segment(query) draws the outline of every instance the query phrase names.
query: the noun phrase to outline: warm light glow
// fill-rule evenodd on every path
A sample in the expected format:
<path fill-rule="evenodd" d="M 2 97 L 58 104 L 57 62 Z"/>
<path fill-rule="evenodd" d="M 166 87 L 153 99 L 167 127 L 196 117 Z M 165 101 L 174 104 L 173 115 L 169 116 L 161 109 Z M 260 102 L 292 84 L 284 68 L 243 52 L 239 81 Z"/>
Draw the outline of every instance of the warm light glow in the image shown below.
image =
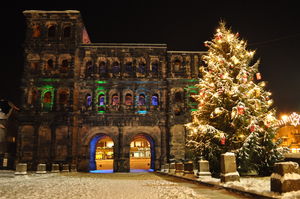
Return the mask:
<path fill-rule="evenodd" d="M 287 121 L 288 117 L 287 115 L 282 115 L 281 118 L 282 120 Z"/>

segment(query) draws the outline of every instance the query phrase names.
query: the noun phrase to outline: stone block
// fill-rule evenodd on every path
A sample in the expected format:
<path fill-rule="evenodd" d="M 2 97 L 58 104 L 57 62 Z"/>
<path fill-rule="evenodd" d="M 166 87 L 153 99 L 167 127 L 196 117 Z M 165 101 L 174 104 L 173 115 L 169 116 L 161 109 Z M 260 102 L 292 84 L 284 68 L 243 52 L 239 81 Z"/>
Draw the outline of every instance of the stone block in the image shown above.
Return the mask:
<path fill-rule="evenodd" d="M 188 162 L 184 162 L 184 176 L 186 177 L 193 178 L 195 177 L 194 172 L 193 162 L 191 161 L 186 161 Z"/>
<path fill-rule="evenodd" d="M 160 171 L 163 172 L 164 172 L 165 165 L 163 164 L 162 163 Z"/>
<path fill-rule="evenodd" d="M 165 164 L 164 167 L 164 172 L 167 173 L 169 172 L 169 164 Z"/>
<path fill-rule="evenodd" d="M 46 170 L 46 164 L 38 164 L 37 167 L 36 173 L 39 174 L 43 174 L 47 173 Z"/>
<path fill-rule="evenodd" d="M 175 168 L 175 162 L 171 162 L 169 165 L 169 173 L 171 174 L 175 174 L 176 169 Z"/>
<path fill-rule="evenodd" d="M 183 175 L 184 171 L 184 166 L 182 162 L 176 162 L 175 165 L 175 174 L 178 175 Z"/>
<path fill-rule="evenodd" d="M 300 177 L 299 170 L 299 166 L 297 163 L 293 162 L 279 162 L 281 163 L 276 163 L 274 167 L 274 173 L 272 173 L 271 178 L 271 191 L 276 192 L 283 193 L 293 191 L 299 191 L 300 189 Z"/>
<path fill-rule="evenodd" d="M 198 161 L 199 167 L 199 172 L 198 170 L 197 175 L 198 177 L 203 176 L 211 176 L 211 173 L 209 167 L 209 162 L 206 160 L 200 160 Z"/>
<path fill-rule="evenodd" d="M 53 173 L 57 173 L 61 170 L 59 168 L 59 164 L 52 164 L 51 167 L 51 172 Z"/>
<path fill-rule="evenodd" d="M 70 171 L 69 168 L 69 164 L 63 164 L 62 167 L 62 172 L 69 172 Z"/>
<path fill-rule="evenodd" d="M 77 172 L 77 165 L 75 164 L 71 164 L 71 172 Z"/>
<path fill-rule="evenodd" d="M 227 153 L 221 155 L 221 172 L 220 176 L 221 178 L 221 182 L 225 182 L 224 183 L 231 181 L 239 181 L 240 179 L 239 173 L 237 171 L 235 154 L 227 152 Z"/>
<path fill-rule="evenodd" d="M 16 169 L 15 174 L 18 175 L 23 175 L 27 174 L 27 164 L 25 163 L 19 163 L 16 165 Z"/>

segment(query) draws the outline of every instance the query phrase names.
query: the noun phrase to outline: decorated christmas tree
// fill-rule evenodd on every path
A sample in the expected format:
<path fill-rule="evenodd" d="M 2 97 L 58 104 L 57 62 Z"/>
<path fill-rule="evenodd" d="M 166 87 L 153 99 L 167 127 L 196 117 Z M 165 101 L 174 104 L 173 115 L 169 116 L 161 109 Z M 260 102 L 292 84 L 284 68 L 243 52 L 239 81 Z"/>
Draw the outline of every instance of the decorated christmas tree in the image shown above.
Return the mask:
<path fill-rule="evenodd" d="M 196 86 L 199 90 L 199 94 L 194 96 L 198 103 L 198 109 L 192 113 L 192 122 L 185 125 L 189 132 L 187 140 L 187 146 L 193 153 L 195 157 L 202 157 L 209 160 L 214 172 L 218 172 L 220 154 L 227 152 L 233 152 L 237 154 L 239 171 L 256 171 L 260 174 L 266 174 L 277 160 L 281 158 L 281 154 L 277 148 L 278 142 L 274 142 L 276 127 L 275 109 L 271 108 L 273 102 L 270 97 L 271 93 L 265 90 L 266 83 L 261 81 L 261 75 L 258 70 L 259 60 L 255 62 L 252 60 L 256 51 L 246 50 L 247 43 L 240 38 L 238 33 L 234 34 L 231 30 L 226 28 L 224 22 L 221 22 L 212 40 L 204 43 L 208 50 L 207 54 L 203 58 L 205 65 L 200 67 L 202 76 Z"/>

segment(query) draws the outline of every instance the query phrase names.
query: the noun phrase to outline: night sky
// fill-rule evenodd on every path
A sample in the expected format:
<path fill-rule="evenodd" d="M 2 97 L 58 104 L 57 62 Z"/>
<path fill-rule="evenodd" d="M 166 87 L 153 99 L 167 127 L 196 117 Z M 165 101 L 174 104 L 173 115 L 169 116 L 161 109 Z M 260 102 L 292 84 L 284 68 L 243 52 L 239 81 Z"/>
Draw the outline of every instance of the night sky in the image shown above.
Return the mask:
<path fill-rule="evenodd" d="M 120 1 L 100 1 L 86 1 L 67 3 L 63 1 L 58 2 L 50 1 L 40 1 L 40 3 L 30 3 L 26 1 L 12 5 L 2 5 L 1 14 L 1 33 L 2 39 L 0 83 L 0 98 L 8 99 L 19 106 L 20 101 L 20 87 L 23 68 L 23 51 L 22 46 L 25 35 L 25 19 L 21 11 L 28 10 L 79 10 L 81 14 L 92 42 L 99 43 L 166 43 L 169 50 L 192 50 L 203 51 L 207 50 L 202 43 L 207 40 L 211 40 L 220 20 L 225 20 L 228 26 L 235 32 L 239 32 L 240 37 L 248 41 L 248 49 L 256 50 L 256 58 L 262 59 L 259 69 L 264 80 L 268 82 L 267 89 L 273 93 L 274 105 L 279 113 L 300 112 L 300 65 L 299 61 L 300 55 L 300 11 L 296 1 L 285 0 L 280 3 L 276 1 L 265 2 L 261 1 L 202 1 L 198 0 L 192 1 L 185 0 L 177 1 L 130 1 L 126 0 Z"/>

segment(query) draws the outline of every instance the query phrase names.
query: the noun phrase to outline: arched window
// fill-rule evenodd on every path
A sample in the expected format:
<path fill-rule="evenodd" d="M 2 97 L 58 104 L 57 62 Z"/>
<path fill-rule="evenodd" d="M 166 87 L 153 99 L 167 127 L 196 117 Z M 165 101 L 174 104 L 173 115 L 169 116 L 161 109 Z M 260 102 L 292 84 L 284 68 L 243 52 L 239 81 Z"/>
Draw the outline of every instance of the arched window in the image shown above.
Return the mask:
<path fill-rule="evenodd" d="M 181 61 L 178 59 L 177 58 L 174 62 L 174 70 L 175 72 L 179 72 L 181 68 Z"/>
<path fill-rule="evenodd" d="M 48 29 L 48 37 L 52 38 L 55 37 L 56 33 L 56 26 L 55 25 L 51 25 Z"/>
<path fill-rule="evenodd" d="M 140 94 L 138 100 L 138 105 L 141 106 L 145 106 L 146 105 L 146 101 L 145 96 L 144 94 Z"/>
<path fill-rule="evenodd" d="M 140 62 L 138 66 L 138 72 L 142 74 L 145 74 L 146 72 L 146 63 L 144 62 Z"/>
<path fill-rule="evenodd" d="M 105 95 L 104 94 L 100 94 L 98 98 L 98 105 L 101 106 L 105 106 Z"/>
<path fill-rule="evenodd" d="M 46 70 L 50 70 L 54 68 L 54 63 L 52 59 L 49 59 L 47 62 L 46 66 Z"/>
<path fill-rule="evenodd" d="M 132 71 L 133 68 L 132 67 L 132 62 L 127 62 L 125 65 L 125 72 L 128 73 L 132 73 L 133 69 Z"/>
<path fill-rule="evenodd" d="M 118 94 L 113 94 L 111 100 L 111 105 L 119 105 L 119 98 Z"/>
<path fill-rule="evenodd" d="M 113 62 L 112 67 L 112 71 L 115 75 L 116 74 L 120 73 L 120 66 L 119 62 Z"/>
<path fill-rule="evenodd" d="M 45 93 L 43 99 L 43 103 L 51 103 L 52 99 L 51 92 L 49 91 Z"/>
<path fill-rule="evenodd" d="M 63 36 L 64 38 L 68 38 L 71 37 L 71 28 L 72 27 L 68 26 L 64 28 L 63 32 Z"/>
<path fill-rule="evenodd" d="M 178 92 L 175 93 L 175 95 L 174 99 L 175 103 L 181 103 L 183 101 L 182 98 L 182 93 L 178 91 Z"/>
<path fill-rule="evenodd" d="M 100 61 L 102 62 L 99 62 L 99 72 L 102 77 L 106 72 L 106 63 L 104 61 Z"/>
<path fill-rule="evenodd" d="M 158 106 L 159 104 L 159 98 L 158 94 L 155 94 L 152 96 L 151 103 L 153 106 Z"/>
<path fill-rule="evenodd" d="M 41 32 L 40 27 L 39 25 L 33 25 L 32 28 L 32 37 L 36 38 L 41 36 Z"/>
<path fill-rule="evenodd" d="M 65 72 L 64 73 L 68 71 L 68 68 L 69 64 L 68 59 L 67 61 L 66 59 L 62 61 L 61 70 L 61 72 Z"/>
<path fill-rule="evenodd" d="M 88 76 L 92 74 L 93 72 L 93 65 L 92 61 L 88 61 L 86 64 L 86 72 Z"/>
<path fill-rule="evenodd" d="M 66 105 L 68 102 L 68 93 L 65 91 L 61 91 L 59 94 L 59 104 L 62 105 Z"/>
<path fill-rule="evenodd" d="M 92 104 L 92 96 L 89 94 L 87 94 L 85 100 L 86 98 L 86 102 L 85 103 L 87 107 L 90 107 Z"/>
<path fill-rule="evenodd" d="M 158 62 L 153 62 L 152 65 L 151 70 L 152 68 L 152 73 L 157 74 L 158 72 L 158 66 L 159 66 Z"/>
<path fill-rule="evenodd" d="M 131 94 L 127 93 L 125 97 L 125 105 L 131 106 L 132 104 L 133 106 L 133 99 Z"/>

